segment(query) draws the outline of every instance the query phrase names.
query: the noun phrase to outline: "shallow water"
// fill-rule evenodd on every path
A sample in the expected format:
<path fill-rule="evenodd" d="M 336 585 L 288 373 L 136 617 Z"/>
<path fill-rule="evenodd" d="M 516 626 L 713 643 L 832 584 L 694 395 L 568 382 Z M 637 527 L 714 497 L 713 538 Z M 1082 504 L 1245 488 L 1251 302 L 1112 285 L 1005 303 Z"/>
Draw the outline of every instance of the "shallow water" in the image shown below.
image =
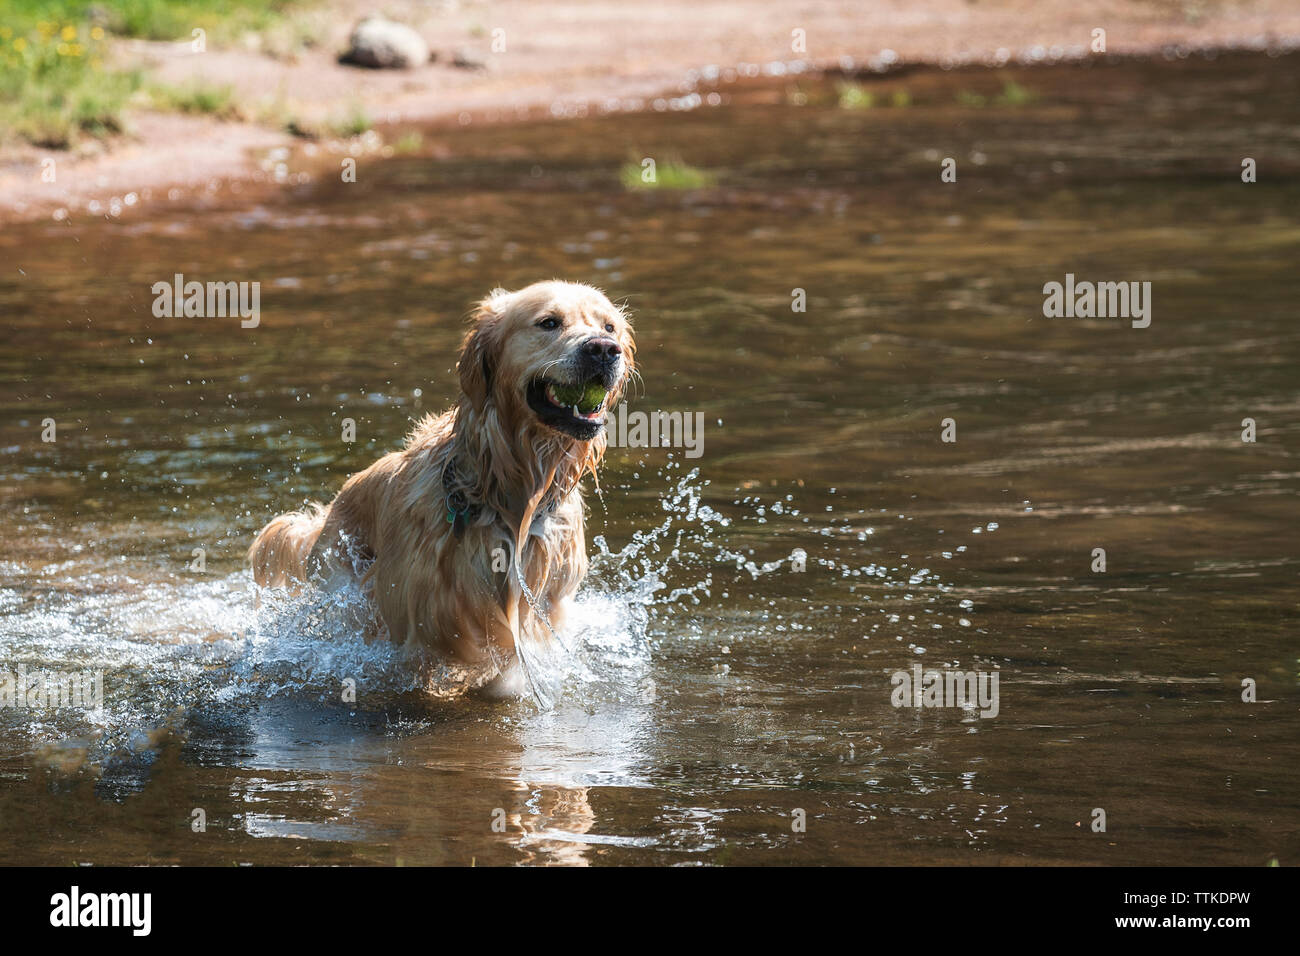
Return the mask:
<path fill-rule="evenodd" d="M 686 111 L 431 130 L 416 153 L 359 160 L 357 183 L 335 183 L 329 160 L 290 159 L 316 175 L 310 184 L 131 209 L 120 217 L 6 227 L 0 235 L 3 383 L 0 387 L 0 666 L 103 671 L 104 711 L 0 709 L 0 837 L 9 863 L 917 863 L 1262 864 L 1300 853 L 1296 624 L 1297 360 L 1294 267 L 1300 247 L 1300 93 L 1296 57 L 1230 56 L 1102 66 L 914 73 L 864 80 L 875 107 L 841 109 L 835 81 L 802 77 L 724 88 L 725 104 Z M 335 488 L 402 439 L 412 417 L 450 404 L 461 319 L 476 296 L 553 275 L 595 282 L 634 308 L 644 386 L 628 408 L 703 413 L 703 450 L 613 450 L 588 522 L 595 560 L 569 635 L 575 651 L 552 662 L 557 706 L 421 700 L 396 652 L 359 641 L 350 595 L 318 608 L 273 597 L 257 610 L 241 554 L 267 517 Z M 188 278 L 262 282 L 261 326 L 245 331 L 235 319 L 155 319 L 150 286 L 180 272 Z M 892 707 L 891 673 L 918 665 L 998 673 L 999 713 Z M 1151 281 L 1152 324 L 1042 317 L 1044 282 L 1081 279 Z M 677 157 L 717 177 L 701 191 L 626 191 L 619 167 Z M 1259 183 L 1240 182 L 1242 156 L 1258 161 Z M 957 158 L 958 183 L 940 183 L 942 158 Z M 792 289 L 807 290 L 808 312 L 791 313 Z M 1241 442 L 1244 417 L 1257 420 L 1258 442 Z M 1257 681 L 1257 703 L 1241 701 L 1243 677 Z M 44 418 L 56 419 L 57 442 L 40 441 Z M 940 441 L 942 419 L 956 421 L 957 442 Z"/>

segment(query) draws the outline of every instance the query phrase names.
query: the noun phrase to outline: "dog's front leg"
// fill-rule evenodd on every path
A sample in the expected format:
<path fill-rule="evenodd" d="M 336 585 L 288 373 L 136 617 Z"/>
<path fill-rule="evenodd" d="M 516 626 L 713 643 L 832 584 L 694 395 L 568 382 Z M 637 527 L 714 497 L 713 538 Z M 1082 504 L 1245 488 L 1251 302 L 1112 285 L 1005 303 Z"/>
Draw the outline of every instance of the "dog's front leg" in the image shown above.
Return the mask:
<path fill-rule="evenodd" d="M 524 696 L 528 691 L 527 679 L 517 657 L 513 657 L 500 674 L 484 685 L 480 692 L 484 697 L 494 700 L 514 699 Z"/>
<path fill-rule="evenodd" d="M 497 673 L 478 690 L 481 695 L 494 700 L 520 697 L 528 693 L 528 681 L 518 654 L 516 639 L 509 616 L 503 611 L 483 623 L 481 634 L 476 636 L 475 644 L 487 650 L 487 655 L 495 666 Z"/>

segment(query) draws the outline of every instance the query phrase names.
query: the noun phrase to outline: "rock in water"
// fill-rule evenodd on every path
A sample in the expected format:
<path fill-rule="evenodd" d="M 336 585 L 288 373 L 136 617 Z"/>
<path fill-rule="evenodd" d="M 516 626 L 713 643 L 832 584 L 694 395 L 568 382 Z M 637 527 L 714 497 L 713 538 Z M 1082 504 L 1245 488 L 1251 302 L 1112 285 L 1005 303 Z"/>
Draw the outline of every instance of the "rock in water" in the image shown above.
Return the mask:
<path fill-rule="evenodd" d="M 430 58 L 429 47 L 423 38 L 410 27 L 376 16 L 371 16 L 359 21 L 352 31 L 349 48 L 339 61 L 372 68 L 389 68 L 410 69 L 427 63 Z"/>

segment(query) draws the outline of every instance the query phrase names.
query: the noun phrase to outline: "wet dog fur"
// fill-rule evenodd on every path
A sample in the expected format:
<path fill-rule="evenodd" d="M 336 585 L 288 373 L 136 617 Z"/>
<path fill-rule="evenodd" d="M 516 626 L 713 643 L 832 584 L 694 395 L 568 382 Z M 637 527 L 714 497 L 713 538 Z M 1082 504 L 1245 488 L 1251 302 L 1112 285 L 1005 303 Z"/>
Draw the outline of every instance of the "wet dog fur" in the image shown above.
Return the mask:
<path fill-rule="evenodd" d="M 429 650 L 435 659 L 463 674 L 463 686 L 501 695 L 520 693 L 525 687 L 526 644 L 550 640 L 587 570 L 581 478 L 594 475 L 606 449 L 605 416 L 615 406 L 634 371 L 634 341 L 627 315 L 598 290 L 576 282 L 539 282 L 516 292 L 494 291 L 477 306 L 457 364 L 461 392 L 453 409 L 418 422 L 402 447 L 349 478 L 331 503 L 276 517 L 260 531 L 248 552 L 256 583 L 262 586 L 330 586 L 347 577 L 360 582 L 373 603 L 381 631 L 392 641 Z M 595 416 L 559 404 L 555 390 L 595 384 L 608 390 Z"/>

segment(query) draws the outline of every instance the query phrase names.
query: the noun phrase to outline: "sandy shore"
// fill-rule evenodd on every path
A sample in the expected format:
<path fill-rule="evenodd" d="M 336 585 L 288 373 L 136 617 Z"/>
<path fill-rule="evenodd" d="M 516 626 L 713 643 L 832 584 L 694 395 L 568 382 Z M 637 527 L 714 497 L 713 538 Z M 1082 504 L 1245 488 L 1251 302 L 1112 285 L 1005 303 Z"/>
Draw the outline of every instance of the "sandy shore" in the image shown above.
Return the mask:
<path fill-rule="evenodd" d="M 239 47 L 193 53 L 187 43 L 120 42 L 116 54 L 123 63 L 146 66 L 154 79 L 175 85 L 197 80 L 231 86 L 244 114 L 264 117 L 279 110 L 316 122 L 362 110 L 384 136 L 392 125 L 452 118 L 466 122 L 649 105 L 655 97 L 686 93 L 706 66 L 745 73 L 797 62 L 812 69 L 913 64 L 989 63 L 1092 55 L 1093 30 L 1102 28 L 1108 55 L 1160 54 L 1174 49 L 1287 47 L 1300 44 L 1300 8 L 1291 0 L 1226 3 L 1191 0 L 1104 0 L 1089 4 L 1050 0 L 912 0 L 797 2 L 774 0 L 661 0 L 653 4 L 584 0 L 415 3 L 399 0 L 384 7 L 387 14 L 416 28 L 428 40 L 437 60 L 408 71 L 372 71 L 337 63 L 352 24 L 373 5 L 365 0 L 336 0 L 311 14 L 320 43 L 291 60 L 259 53 L 255 36 Z M 263 175 L 267 153 L 301 143 L 270 120 L 223 122 L 209 118 L 135 111 L 126 137 L 72 151 L 44 150 L 13 143 L 0 150 L 0 221 L 113 214 L 164 198 Z M 50 160 L 54 161 L 55 182 L 42 181 Z M 456 54 L 477 66 L 455 65 Z"/>

